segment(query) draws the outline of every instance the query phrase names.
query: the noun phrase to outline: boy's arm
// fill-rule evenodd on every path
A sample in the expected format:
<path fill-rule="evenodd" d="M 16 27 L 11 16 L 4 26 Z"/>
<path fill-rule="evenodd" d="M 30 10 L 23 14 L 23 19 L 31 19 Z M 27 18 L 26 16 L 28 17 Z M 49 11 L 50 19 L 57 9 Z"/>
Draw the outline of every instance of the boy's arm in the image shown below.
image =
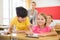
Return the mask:
<path fill-rule="evenodd" d="M 28 25 L 28 27 L 29 30 L 25 32 L 27 33 L 25 34 L 33 34 L 32 29 L 32 24 Z"/>
<path fill-rule="evenodd" d="M 28 30 L 20 30 L 14 32 L 16 33 L 26 33 L 26 34 L 31 32 L 31 25 L 29 23 L 28 28 Z"/>
<path fill-rule="evenodd" d="M 13 28 L 16 21 L 16 17 L 14 18 L 10 21 L 10 24 L 8 29 L 8 33 L 12 33 Z"/>
<path fill-rule="evenodd" d="M 13 27 L 13 25 L 10 25 L 8 29 L 8 30 L 7 34 L 12 33 Z"/>
<path fill-rule="evenodd" d="M 27 34 L 32 33 L 32 24 L 30 22 L 29 16 L 28 18 L 27 16 L 26 25 L 27 26 L 29 30 L 25 32 Z"/>

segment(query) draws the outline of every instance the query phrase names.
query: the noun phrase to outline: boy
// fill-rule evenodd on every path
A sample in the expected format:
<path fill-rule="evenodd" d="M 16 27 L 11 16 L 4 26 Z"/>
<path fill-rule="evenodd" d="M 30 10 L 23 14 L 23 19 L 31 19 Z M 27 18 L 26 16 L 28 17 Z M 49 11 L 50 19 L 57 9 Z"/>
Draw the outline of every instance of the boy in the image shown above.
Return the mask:
<path fill-rule="evenodd" d="M 18 7 L 17 6 L 16 11 L 17 16 L 14 18 L 13 19 L 10 24 L 10 26 L 8 30 L 8 33 L 11 33 L 14 26 L 16 27 L 16 32 L 24 32 L 28 30 L 29 30 L 30 22 L 28 16 L 27 18 L 28 13 L 26 9 L 22 7 Z"/>

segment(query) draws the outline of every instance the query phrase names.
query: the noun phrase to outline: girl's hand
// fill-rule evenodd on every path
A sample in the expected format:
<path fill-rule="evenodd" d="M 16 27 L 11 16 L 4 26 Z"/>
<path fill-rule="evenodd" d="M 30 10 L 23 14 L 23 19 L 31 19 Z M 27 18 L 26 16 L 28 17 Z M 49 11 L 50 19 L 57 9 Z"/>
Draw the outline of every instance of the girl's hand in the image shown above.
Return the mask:
<path fill-rule="evenodd" d="M 39 36 L 48 36 L 45 34 L 39 34 Z"/>

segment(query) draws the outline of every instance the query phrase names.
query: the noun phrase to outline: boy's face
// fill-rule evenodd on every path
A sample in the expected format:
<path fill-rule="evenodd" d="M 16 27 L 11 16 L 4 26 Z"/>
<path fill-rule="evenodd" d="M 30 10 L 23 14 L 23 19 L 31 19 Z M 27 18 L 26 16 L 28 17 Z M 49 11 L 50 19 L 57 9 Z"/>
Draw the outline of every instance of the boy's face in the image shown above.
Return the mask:
<path fill-rule="evenodd" d="M 45 18 L 41 15 L 38 15 L 37 18 L 37 24 L 41 26 L 44 26 L 45 22 Z"/>
<path fill-rule="evenodd" d="M 26 17 L 22 18 L 23 17 L 18 17 L 18 19 L 21 23 L 22 22 L 26 20 Z"/>

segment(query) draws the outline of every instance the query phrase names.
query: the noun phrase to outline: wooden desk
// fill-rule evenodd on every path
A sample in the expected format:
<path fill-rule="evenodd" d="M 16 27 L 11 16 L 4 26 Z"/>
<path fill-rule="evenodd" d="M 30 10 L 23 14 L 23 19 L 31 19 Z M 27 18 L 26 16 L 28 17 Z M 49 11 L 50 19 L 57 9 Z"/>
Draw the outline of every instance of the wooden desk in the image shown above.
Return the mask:
<path fill-rule="evenodd" d="M 17 40 L 59 40 L 59 37 L 57 36 L 48 36 L 36 38 L 30 38 L 25 36 L 27 35 L 23 34 L 16 34 L 15 36 L 11 36 L 12 40 L 14 38 Z"/>
<path fill-rule="evenodd" d="M 1 26 L 0 24 L 0 30 L 8 29 L 8 26 Z"/>
<path fill-rule="evenodd" d="M 60 31 L 60 29 L 55 29 L 56 31 Z"/>
<path fill-rule="evenodd" d="M 7 35 L 0 35 L 0 40 L 11 40 L 11 36 Z"/>
<path fill-rule="evenodd" d="M 56 31 L 60 31 L 60 24 L 56 24 L 54 28 L 55 28 Z"/>
<path fill-rule="evenodd" d="M 48 36 L 36 38 L 30 38 L 25 36 L 27 35 L 20 33 L 22 34 L 15 34 L 17 35 L 13 34 L 15 35 L 10 34 L 9 36 L 7 35 L 0 35 L 0 40 L 12 40 L 10 39 L 14 40 L 12 39 L 19 40 L 59 40 L 59 36 Z"/>

